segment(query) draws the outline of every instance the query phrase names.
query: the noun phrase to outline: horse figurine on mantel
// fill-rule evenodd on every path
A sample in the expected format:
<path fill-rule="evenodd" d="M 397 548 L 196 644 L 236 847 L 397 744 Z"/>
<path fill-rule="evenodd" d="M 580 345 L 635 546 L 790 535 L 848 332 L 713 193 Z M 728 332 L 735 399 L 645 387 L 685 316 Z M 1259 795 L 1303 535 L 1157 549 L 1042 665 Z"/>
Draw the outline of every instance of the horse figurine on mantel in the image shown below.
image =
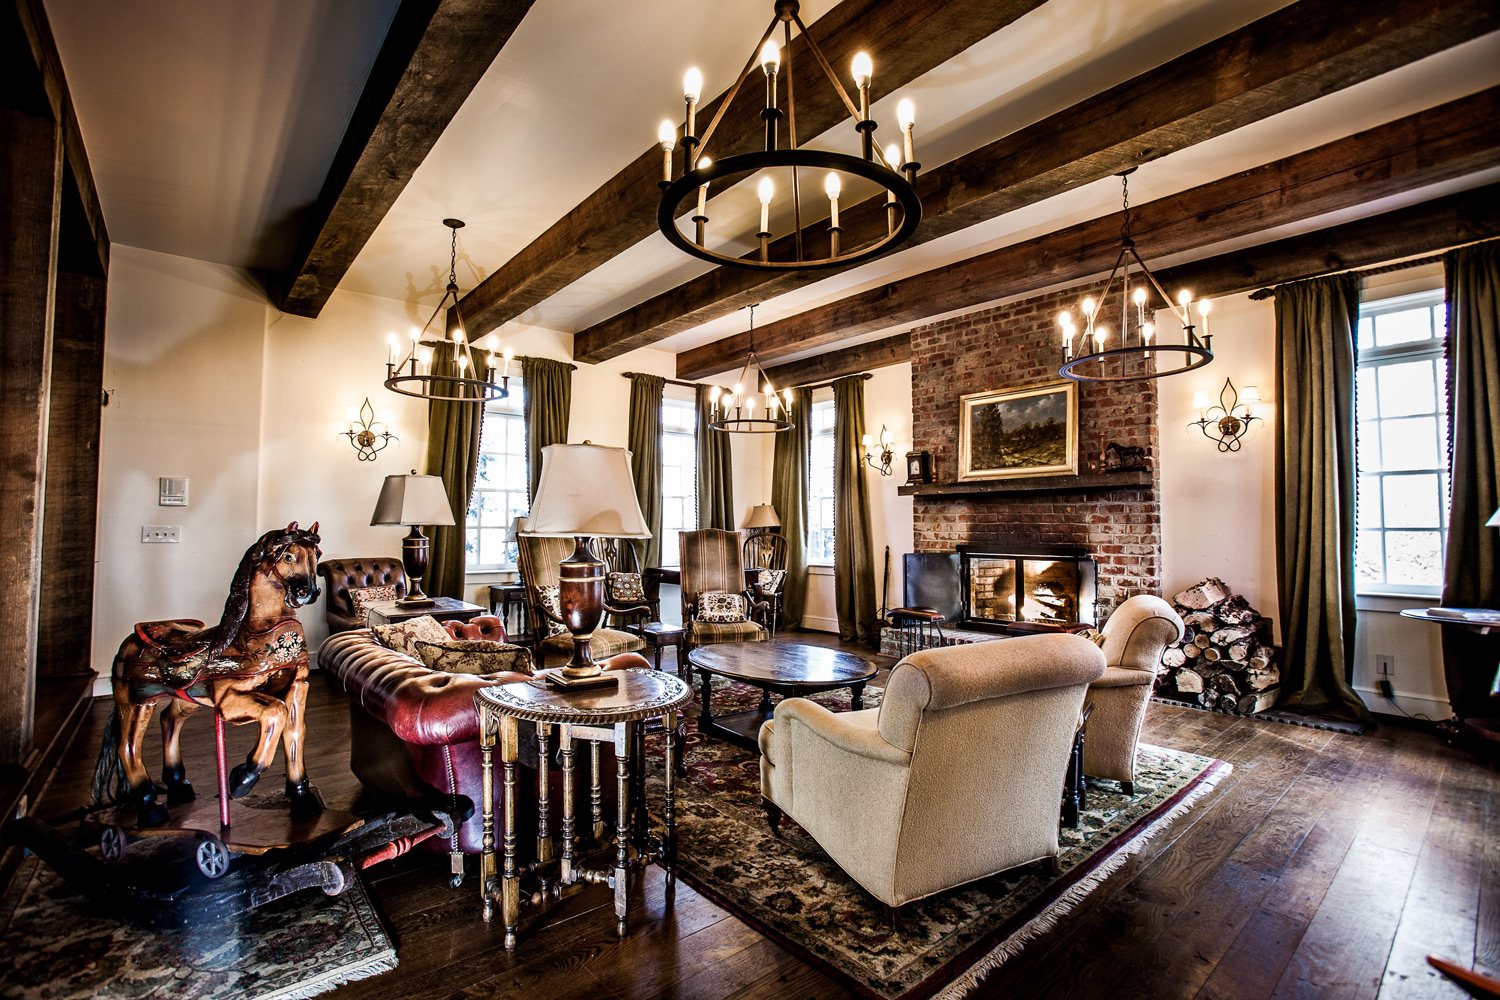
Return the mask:
<path fill-rule="evenodd" d="M 232 799 L 247 795 L 274 758 L 278 737 L 286 753 L 286 790 L 294 819 L 318 815 L 323 808 L 305 776 L 303 753 L 308 666 L 307 647 L 295 610 L 318 600 L 315 567 L 320 554 L 317 522 L 307 531 L 292 522 L 286 529 L 267 532 L 246 551 L 235 574 L 220 622 L 211 628 L 189 619 L 140 623 L 122 643 L 113 662 L 112 681 L 115 709 L 106 727 L 93 782 L 94 801 L 135 805 L 140 826 L 161 826 L 171 818 L 159 801 L 140 754 L 146 729 L 157 702 L 170 700 L 162 715 L 165 765 L 162 774 L 168 806 L 193 801 L 195 794 L 182 763 L 178 739 L 184 718 L 205 705 L 233 724 L 260 723 L 259 741 L 250 756 L 230 772 L 227 783 Z"/>

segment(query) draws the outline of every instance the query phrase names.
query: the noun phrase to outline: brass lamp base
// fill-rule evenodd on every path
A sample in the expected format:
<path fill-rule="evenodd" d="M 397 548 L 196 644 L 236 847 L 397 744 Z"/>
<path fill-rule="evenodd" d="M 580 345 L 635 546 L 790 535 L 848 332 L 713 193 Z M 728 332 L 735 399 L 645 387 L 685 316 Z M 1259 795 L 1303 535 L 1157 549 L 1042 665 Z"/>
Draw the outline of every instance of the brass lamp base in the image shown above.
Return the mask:
<path fill-rule="evenodd" d="M 427 571 L 430 560 L 430 540 L 423 534 L 418 526 L 412 524 L 410 532 L 402 541 L 402 564 L 407 577 L 407 598 L 414 600 L 421 600 L 427 597 L 422 588 L 421 581 Z"/>

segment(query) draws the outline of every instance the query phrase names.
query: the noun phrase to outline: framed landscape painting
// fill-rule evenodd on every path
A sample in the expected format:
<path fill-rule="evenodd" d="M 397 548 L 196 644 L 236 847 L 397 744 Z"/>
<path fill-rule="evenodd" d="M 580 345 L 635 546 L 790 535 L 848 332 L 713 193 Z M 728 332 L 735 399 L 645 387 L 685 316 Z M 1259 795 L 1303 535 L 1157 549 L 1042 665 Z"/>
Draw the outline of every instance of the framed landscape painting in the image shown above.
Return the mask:
<path fill-rule="evenodd" d="M 959 480 L 988 479 L 1077 474 L 1077 383 L 1067 381 L 1028 388 L 967 394 L 960 397 L 959 454 Z"/>

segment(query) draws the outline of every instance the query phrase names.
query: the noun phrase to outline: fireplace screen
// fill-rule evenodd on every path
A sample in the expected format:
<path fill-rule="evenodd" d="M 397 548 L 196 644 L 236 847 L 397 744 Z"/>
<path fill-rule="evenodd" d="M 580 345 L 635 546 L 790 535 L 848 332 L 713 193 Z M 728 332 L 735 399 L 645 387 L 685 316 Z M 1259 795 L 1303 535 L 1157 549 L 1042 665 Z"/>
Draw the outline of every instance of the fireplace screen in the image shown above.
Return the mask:
<path fill-rule="evenodd" d="M 1095 623 L 1095 563 L 1078 551 L 1017 553 L 982 552 L 965 548 L 960 550 L 966 598 L 966 624 L 981 628 L 1019 622 L 1058 624 L 1080 622 Z"/>

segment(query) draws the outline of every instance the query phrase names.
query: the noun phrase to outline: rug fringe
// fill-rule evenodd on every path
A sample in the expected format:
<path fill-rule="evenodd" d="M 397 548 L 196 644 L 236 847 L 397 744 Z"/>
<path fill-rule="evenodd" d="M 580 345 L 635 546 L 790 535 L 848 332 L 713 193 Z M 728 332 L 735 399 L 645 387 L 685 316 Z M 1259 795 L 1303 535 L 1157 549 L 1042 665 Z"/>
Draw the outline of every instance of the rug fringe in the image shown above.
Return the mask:
<path fill-rule="evenodd" d="M 1148 842 L 1211 790 L 1225 777 L 1233 772 L 1233 766 L 1226 761 L 1219 765 L 1173 807 L 1141 830 L 1092 871 L 1069 887 L 1049 906 L 950 983 L 932 1000 L 959 1000 L 975 989 L 990 973 L 1002 966 L 1032 941 L 1055 928 L 1056 924 L 1131 858 L 1142 851 Z"/>
<path fill-rule="evenodd" d="M 255 1000 L 307 1000 L 346 984 L 394 970 L 398 965 L 398 960 L 393 950 L 388 950 L 382 954 L 356 967 L 337 970 L 281 990 L 259 996 Z"/>

